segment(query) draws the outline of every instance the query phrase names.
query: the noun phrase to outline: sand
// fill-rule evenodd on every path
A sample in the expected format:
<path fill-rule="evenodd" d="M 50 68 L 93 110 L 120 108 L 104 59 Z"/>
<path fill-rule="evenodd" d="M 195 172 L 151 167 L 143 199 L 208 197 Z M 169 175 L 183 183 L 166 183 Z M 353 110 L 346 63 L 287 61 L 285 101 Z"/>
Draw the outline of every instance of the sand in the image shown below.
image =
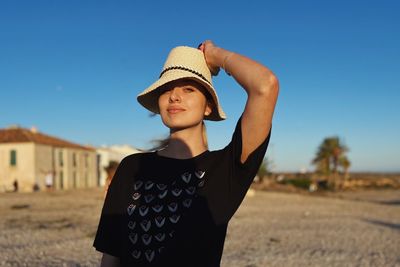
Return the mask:
<path fill-rule="evenodd" d="M 389 190 L 336 193 L 325 196 L 302 194 L 257 191 L 253 197 L 247 197 L 230 223 L 221 265 L 222 267 L 290 266 L 400 266 L 400 191 Z M 93 239 L 97 226 L 103 200 L 102 190 L 98 188 L 84 190 L 60 192 L 18 193 L 10 193 L 0 194 L 0 267 L 14 266 L 98 266 L 100 255 L 92 247 Z"/>

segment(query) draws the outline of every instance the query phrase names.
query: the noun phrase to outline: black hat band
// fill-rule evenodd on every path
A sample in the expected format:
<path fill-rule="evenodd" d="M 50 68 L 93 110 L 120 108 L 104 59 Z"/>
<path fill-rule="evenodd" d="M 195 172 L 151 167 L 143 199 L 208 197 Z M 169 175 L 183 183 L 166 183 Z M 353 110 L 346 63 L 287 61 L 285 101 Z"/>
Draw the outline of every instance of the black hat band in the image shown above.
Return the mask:
<path fill-rule="evenodd" d="M 202 74 L 196 71 L 185 67 L 177 66 L 172 66 L 163 70 L 160 75 L 159 78 L 161 78 L 164 73 L 171 70 L 182 70 L 190 72 L 196 75 L 206 82 L 210 85 L 211 85 L 211 82 L 206 79 Z"/>

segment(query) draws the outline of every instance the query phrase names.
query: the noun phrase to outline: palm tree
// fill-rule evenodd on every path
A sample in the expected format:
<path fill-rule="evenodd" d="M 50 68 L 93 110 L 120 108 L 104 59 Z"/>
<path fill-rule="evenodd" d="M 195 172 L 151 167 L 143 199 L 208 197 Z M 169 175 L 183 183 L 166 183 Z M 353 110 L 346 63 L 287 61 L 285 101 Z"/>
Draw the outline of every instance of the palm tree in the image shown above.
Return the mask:
<path fill-rule="evenodd" d="M 342 155 L 339 159 L 339 165 L 342 169 L 346 180 L 347 176 L 348 178 L 348 171 L 350 167 L 351 163 L 348 158 L 344 155 Z"/>
<path fill-rule="evenodd" d="M 325 138 L 318 148 L 315 158 L 312 161 L 313 164 L 317 166 L 317 172 L 328 175 L 332 174 L 337 174 L 338 167 L 340 164 L 340 158 L 345 157 L 345 153 L 349 150 L 338 137 L 334 136 L 335 137 L 331 137 Z M 350 165 L 350 161 L 346 158 L 348 162 L 347 169 Z"/>

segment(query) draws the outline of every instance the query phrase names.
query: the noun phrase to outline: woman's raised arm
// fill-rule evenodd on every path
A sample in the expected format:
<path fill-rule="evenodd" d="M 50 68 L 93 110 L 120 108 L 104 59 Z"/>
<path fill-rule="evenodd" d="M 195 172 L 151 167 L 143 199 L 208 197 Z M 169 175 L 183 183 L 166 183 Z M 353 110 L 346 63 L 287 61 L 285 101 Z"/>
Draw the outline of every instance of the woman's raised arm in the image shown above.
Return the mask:
<path fill-rule="evenodd" d="M 265 66 L 257 62 L 242 55 L 221 48 L 214 45 L 211 41 L 207 40 L 198 47 L 203 51 L 207 63 L 211 71 L 215 73 L 219 68 L 223 68 L 228 73 L 244 88 L 247 93 L 247 100 L 243 114 L 241 123 L 242 133 L 242 145 L 241 162 L 244 163 L 251 152 L 253 152 L 265 139 L 270 131 L 274 109 L 276 104 L 279 91 L 279 85 L 277 77 Z"/>

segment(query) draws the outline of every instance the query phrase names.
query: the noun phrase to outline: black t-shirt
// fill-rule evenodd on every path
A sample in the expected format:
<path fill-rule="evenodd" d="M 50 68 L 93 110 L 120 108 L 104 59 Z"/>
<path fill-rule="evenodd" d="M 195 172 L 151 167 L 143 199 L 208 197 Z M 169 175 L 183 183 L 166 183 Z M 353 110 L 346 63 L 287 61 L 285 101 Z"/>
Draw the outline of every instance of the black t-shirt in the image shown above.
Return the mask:
<path fill-rule="evenodd" d="M 206 151 L 199 155 L 189 159 L 176 159 L 160 156 L 155 152 L 129 155 L 121 161 L 108 190 L 94 243 L 94 247 L 99 251 L 120 258 L 121 266 L 139 267 L 143 266 L 208 267 L 220 266 L 228 222 L 239 207 L 256 174 L 265 154 L 270 138 L 270 133 L 259 147 L 251 153 L 245 163 L 240 162 L 242 148 L 241 127 L 241 119 L 238 120 L 231 142 L 223 149 L 215 151 Z"/>

